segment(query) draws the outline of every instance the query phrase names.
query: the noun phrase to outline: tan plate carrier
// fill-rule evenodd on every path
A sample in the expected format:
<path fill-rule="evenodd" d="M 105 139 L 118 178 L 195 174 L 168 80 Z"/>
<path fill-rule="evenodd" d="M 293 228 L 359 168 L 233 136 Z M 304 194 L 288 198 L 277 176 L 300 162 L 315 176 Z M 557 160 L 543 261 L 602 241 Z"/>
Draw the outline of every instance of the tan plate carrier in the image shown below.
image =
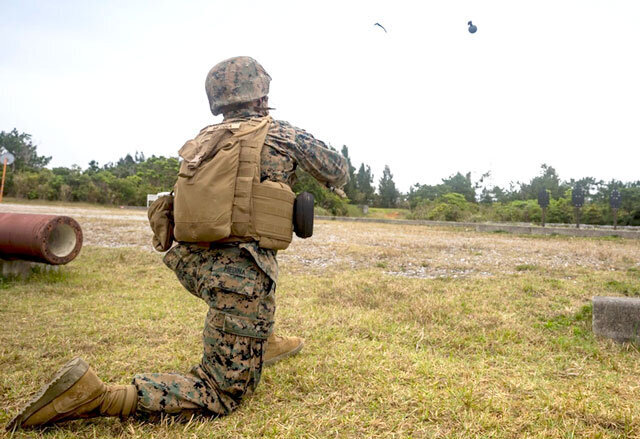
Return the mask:
<path fill-rule="evenodd" d="M 189 141 L 180 149 L 179 154 L 183 159 L 175 189 L 174 215 L 175 219 L 175 237 L 177 241 L 190 242 L 221 242 L 258 241 L 260 247 L 277 250 L 287 248 L 292 238 L 293 226 L 292 222 L 295 194 L 287 184 L 265 180 L 260 182 L 260 165 L 261 153 L 271 121 L 268 116 L 246 121 L 213 125 L 203 129 L 195 139 Z"/>

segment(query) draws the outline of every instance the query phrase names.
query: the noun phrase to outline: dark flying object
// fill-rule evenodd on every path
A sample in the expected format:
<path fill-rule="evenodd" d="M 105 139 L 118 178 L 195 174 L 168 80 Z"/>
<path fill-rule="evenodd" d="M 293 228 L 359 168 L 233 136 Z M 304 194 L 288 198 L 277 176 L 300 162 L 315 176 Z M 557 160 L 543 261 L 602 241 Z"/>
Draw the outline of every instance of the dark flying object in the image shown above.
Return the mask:
<path fill-rule="evenodd" d="M 477 31 L 477 26 L 476 26 L 472 24 L 472 21 L 470 21 L 468 22 L 469 28 L 469 32 L 473 34 L 474 33 Z"/>
<path fill-rule="evenodd" d="M 386 29 L 379 23 L 377 21 L 374 25 L 374 26 L 378 26 L 384 30 L 385 32 L 386 33 L 387 33 Z"/>

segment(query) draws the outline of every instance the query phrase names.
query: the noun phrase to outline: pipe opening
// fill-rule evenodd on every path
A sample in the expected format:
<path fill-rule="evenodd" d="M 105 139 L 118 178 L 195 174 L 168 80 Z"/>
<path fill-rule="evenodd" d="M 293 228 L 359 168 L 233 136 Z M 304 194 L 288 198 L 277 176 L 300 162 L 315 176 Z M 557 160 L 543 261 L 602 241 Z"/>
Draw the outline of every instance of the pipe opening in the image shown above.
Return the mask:
<path fill-rule="evenodd" d="M 47 239 L 47 246 L 50 252 L 57 257 L 63 258 L 72 253 L 76 245 L 77 239 L 75 229 L 67 224 L 57 224 L 52 230 Z"/>

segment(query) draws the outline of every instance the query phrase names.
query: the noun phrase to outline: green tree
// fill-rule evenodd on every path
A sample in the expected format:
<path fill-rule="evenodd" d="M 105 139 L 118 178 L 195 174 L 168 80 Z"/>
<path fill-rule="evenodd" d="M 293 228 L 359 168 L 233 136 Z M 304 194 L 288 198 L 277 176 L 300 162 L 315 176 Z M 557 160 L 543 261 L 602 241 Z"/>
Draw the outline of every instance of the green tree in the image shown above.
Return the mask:
<path fill-rule="evenodd" d="M 176 182 L 179 169 L 179 163 L 178 159 L 173 157 L 167 158 L 161 156 L 157 157 L 154 155 L 137 165 L 136 175 L 140 178 L 142 183 L 150 186 L 154 188 L 154 192 L 171 191 Z"/>
<path fill-rule="evenodd" d="M 105 170 L 109 172 L 119 178 L 124 178 L 135 175 L 137 170 L 138 166 L 145 161 L 144 154 L 136 151 L 134 155 L 128 154 L 124 157 L 120 158 L 115 164 L 111 163 L 107 163 L 103 168 Z"/>
<path fill-rule="evenodd" d="M 349 181 L 343 188 L 344 192 L 351 201 L 358 202 L 358 200 L 362 198 L 358 190 L 355 172 L 355 168 L 352 164 L 349 156 L 348 147 L 344 144 L 340 153 L 346 158 L 348 166 Z"/>
<path fill-rule="evenodd" d="M 297 180 L 293 187 L 294 192 L 298 194 L 305 191 L 314 195 L 314 204 L 328 210 L 332 215 L 341 216 L 346 215 L 347 211 L 347 205 L 346 201 L 342 199 L 322 185 L 314 178 L 309 174 L 300 168 L 299 167 L 296 171 Z"/>
<path fill-rule="evenodd" d="M 417 205 L 424 201 L 432 201 L 439 197 L 443 196 L 447 192 L 447 188 L 445 188 L 442 184 L 438 185 L 430 185 L 415 183 L 410 189 L 409 193 L 407 197 L 409 204 L 410 209 L 416 209 Z"/>
<path fill-rule="evenodd" d="M 17 172 L 22 171 L 35 171 L 43 168 L 51 161 L 51 157 L 41 156 L 37 154 L 37 146 L 32 143 L 30 134 L 24 133 L 19 133 L 15 128 L 10 132 L 0 131 L 0 153 L 9 152 L 16 157 L 12 168 Z"/>
<path fill-rule="evenodd" d="M 582 189 L 584 196 L 586 202 L 593 201 L 594 199 L 593 195 L 597 194 L 602 186 L 603 186 L 605 182 L 599 181 L 592 177 L 584 177 L 577 180 L 572 179 L 566 183 L 567 187 L 573 188 L 578 187 Z"/>
<path fill-rule="evenodd" d="M 447 178 L 443 179 L 441 184 L 437 185 L 424 185 L 416 184 L 411 188 L 407 197 L 411 210 L 423 201 L 433 201 L 449 193 L 456 193 L 461 195 L 469 202 L 476 202 L 476 189 L 479 189 L 485 178 L 489 176 L 488 172 L 484 174 L 476 183 L 472 182 L 470 171 L 464 175 L 458 171 L 457 173 Z M 495 192 L 500 189 L 496 187 L 492 190 L 485 188 L 482 193 L 481 200 L 486 203 L 494 202 Z"/>
<path fill-rule="evenodd" d="M 477 204 L 468 202 L 462 194 L 454 193 L 447 193 L 433 200 L 421 200 L 409 216 L 414 219 L 422 219 L 442 221 L 462 221 L 469 220 L 472 214 L 479 209 Z"/>
<path fill-rule="evenodd" d="M 380 206 L 386 208 L 395 207 L 399 196 L 399 192 L 396 188 L 389 166 L 385 164 L 385 167 L 383 171 L 383 175 L 379 181 L 378 189 L 380 198 Z"/>
<path fill-rule="evenodd" d="M 569 184 L 562 182 L 557 172 L 553 167 L 546 164 L 541 164 L 541 174 L 533 178 L 527 183 L 518 183 L 521 189 L 513 196 L 516 198 L 522 200 L 537 199 L 538 194 L 542 189 L 549 191 L 551 198 L 561 198 L 570 186 Z"/>
<path fill-rule="evenodd" d="M 370 205 L 374 202 L 375 189 L 372 184 L 374 177 L 369 166 L 362 163 L 360 167 L 356 176 L 357 189 L 360 194 L 360 199 L 354 201 L 360 204 L 366 204 Z"/>
<path fill-rule="evenodd" d="M 480 198 L 480 203 L 485 204 L 491 204 L 497 202 L 503 202 L 507 200 L 509 194 L 505 190 L 498 186 L 494 186 L 494 187 L 490 189 L 485 187 L 482 191 Z"/>
<path fill-rule="evenodd" d="M 99 171 L 100 169 L 99 164 L 97 161 L 93 160 L 91 160 L 88 165 L 89 165 L 86 171 L 87 173 L 92 174 L 93 174 Z"/>
<path fill-rule="evenodd" d="M 444 185 L 446 189 L 446 193 L 457 193 L 463 195 L 466 200 L 470 202 L 475 202 L 475 189 L 471 179 L 471 173 L 469 172 L 463 176 L 459 171 L 456 174 L 442 180 Z"/>

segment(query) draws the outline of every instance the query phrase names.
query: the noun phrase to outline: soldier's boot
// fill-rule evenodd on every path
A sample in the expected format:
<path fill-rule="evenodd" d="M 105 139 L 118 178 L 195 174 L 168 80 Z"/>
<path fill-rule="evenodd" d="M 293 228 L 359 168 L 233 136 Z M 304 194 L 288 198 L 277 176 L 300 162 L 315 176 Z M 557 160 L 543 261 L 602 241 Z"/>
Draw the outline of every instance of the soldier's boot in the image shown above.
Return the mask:
<path fill-rule="evenodd" d="M 283 359 L 296 354 L 304 347 L 304 339 L 297 337 L 283 337 L 275 334 L 274 331 L 267 340 L 265 351 L 263 355 L 263 364 L 266 366 L 270 366 Z"/>
<path fill-rule="evenodd" d="M 86 362 L 79 358 L 75 358 L 60 369 L 52 381 L 43 387 L 33 399 L 23 407 L 21 411 L 6 426 L 7 430 L 32 427 L 75 419 L 102 416 L 119 416 L 124 419 L 135 412 L 137 404 L 137 388 L 133 385 L 106 386 L 96 375 Z"/>

